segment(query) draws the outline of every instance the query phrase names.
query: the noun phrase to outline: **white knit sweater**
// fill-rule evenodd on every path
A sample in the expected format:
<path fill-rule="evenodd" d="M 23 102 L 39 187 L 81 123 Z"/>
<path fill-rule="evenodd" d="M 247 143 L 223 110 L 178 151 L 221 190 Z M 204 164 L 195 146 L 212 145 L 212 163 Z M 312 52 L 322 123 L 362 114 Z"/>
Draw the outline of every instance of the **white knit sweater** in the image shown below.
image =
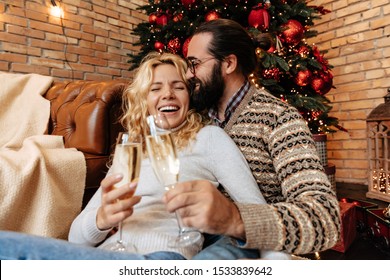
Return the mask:
<path fill-rule="evenodd" d="M 196 139 L 184 150 L 179 152 L 180 166 L 179 181 L 202 179 L 210 180 L 216 187 L 220 182 L 233 200 L 248 203 L 256 204 L 265 202 L 254 179 L 245 159 L 230 137 L 220 128 L 214 126 L 207 126 L 199 131 Z M 168 246 L 169 241 L 175 238 L 178 233 L 178 227 L 175 215 L 167 212 L 161 200 L 165 190 L 158 181 L 153 172 L 149 159 L 143 159 L 140 176 L 136 194 L 142 196 L 141 202 L 135 206 L 133 215 L 126 219 L 123 224 L 123 240 L 136 246 L 139 253 L 143 254 L 158 251 L 175 251 L 189 259 L 200 250 L 202 244 L 196 247 L 172 248 Z M 69 241 L 90 246 L 94 246 L 103 241 L 106 237 L 109 231 L 100 231 L 96 225 L 96 215 L 101 202 L 101 190 L 99 189 L 86 207 L 73 223 L 69 235 Z M 102 246 L 117 241 L 117 233 L 103 242 Z"/>

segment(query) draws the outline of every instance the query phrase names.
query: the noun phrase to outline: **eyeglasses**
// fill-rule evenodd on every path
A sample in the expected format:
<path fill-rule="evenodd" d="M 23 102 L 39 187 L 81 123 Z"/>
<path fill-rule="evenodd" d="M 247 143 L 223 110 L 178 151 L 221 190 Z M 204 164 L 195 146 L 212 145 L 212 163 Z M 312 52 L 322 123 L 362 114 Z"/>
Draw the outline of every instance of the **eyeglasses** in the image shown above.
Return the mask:
<path fill-rule="evenodd" d="M 186 59 L 188 68 L 193 75 L 195 75 L 195 71 L 198 66 L 210 60 L 215 59 L 214 57 L 210 57 L 205 59 L 202 61 L 199 59 L 192 57 L 190 57 Z"/>

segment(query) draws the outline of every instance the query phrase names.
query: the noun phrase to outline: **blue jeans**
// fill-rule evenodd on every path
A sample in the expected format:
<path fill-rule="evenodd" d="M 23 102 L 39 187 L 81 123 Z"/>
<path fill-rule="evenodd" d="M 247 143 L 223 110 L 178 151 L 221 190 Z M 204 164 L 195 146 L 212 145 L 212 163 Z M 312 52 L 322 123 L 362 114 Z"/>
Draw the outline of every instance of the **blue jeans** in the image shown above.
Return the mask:
<path fill-rule="evenodd" d="M 68 242 L 64 240 L 35 236 L 16 232 L 4 231 L 0 231 L 0 259 L 3 260 L 184 260 L 185 258 L 180 254 L 173 252 L 156 252 L 144 255 L 129 253 L 117 252 L 79 245 Z"/>
<path fill-rule="evenodd" d="M 114 252 L 93 247 L 84 246 L 71 243 L 64 240 L 35 236 L 16 232 L 4 231 L 0 231 L 0 259 L 3 260 L 89 260 L 185 260 L 183 256 L 177 253 L 164 251 L 151 253 L 145 255 L 130 253 Z M 205 235 L 207 246 L 192 259 L 196 260 L 223 260 L 250 259 L 259 258 L 259 250 L 243 249 L 235 246 L 232 239 L 228 237 Z"/>
<path fill-rule="evenodd" d="M 256 259 L 260 257 L 259 250 L 255 249 L 244 249 L 236 246 L 236 242 L 241 243 L 229 237 L 217 235 L 209 235 L 205 234 L 205 244 L 203 249 L 196 255 L 191 259 L 196 260 L 225 260 L 248 259 Z"/>

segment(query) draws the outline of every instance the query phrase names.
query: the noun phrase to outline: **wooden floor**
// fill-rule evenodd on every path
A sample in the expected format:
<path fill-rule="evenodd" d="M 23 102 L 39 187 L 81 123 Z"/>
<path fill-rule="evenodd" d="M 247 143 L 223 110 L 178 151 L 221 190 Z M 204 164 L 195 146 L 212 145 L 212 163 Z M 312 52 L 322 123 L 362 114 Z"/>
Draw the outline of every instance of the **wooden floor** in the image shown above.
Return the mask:
<path fill-rule="evenodd" d="M 358 233 L 357 237 L 355 240 L 345 253 L 340 253 L 336 251 L 332 250 L 327 251 L 315 254 L 308 255 L 304 256 L 311 259 L 336 260 L 390 260 L 390 250 L 383 250 L 383 245 L 382 247 L 377 244 L 370 238 L 366 234 L 362 233 Z M 378 200 L 366 198 L 367 186 L 363 185 L 343 183 L 337 183 L 337 195 L 339 199 L 344 198 L 348 198 L 372 202 L 378 205 L 378 208 L 385 208 L 389 203 Z"/>

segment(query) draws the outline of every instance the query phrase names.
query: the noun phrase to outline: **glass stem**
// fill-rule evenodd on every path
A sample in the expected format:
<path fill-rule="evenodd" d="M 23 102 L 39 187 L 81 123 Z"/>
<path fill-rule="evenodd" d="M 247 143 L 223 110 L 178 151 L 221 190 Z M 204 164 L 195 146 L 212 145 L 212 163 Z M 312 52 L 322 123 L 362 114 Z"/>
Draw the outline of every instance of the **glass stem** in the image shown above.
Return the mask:
<path fill-rule="evenodd" d="M 179 234 L 182 234 L 184 232 L 184 228 L 182 220 L 180 216 L 176 210 L 175 213 L 178 224 L 179 230 Z"/>
<path fill-rule="evenodd" d="M 119 222 L 118 226 L 119 236 L 118 240 L 117 242 L 121 244 L 123 243 L 122 238 L 122 222 Z"/>

